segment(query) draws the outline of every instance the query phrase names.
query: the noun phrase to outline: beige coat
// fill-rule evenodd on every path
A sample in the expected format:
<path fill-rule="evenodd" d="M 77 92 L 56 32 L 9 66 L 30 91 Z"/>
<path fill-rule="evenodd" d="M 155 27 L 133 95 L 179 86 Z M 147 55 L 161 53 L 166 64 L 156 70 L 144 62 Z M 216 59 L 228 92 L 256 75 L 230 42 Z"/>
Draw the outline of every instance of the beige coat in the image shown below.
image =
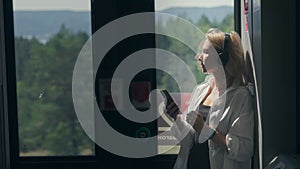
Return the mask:
<path fill-rule="evenodd" d="M 225 93 L 216 100 L 214 102 L 212 106 L 206 122 L 200 134 L 196 132 L 190 125 L 185 122 L 176 121 L 175 125 L 172 126 L 171 130 L 178 139 L 181 139 L 181 148 L 174 166 L 174 169 L 186 169 L 187 167 L 188 156 L 191 148 L 195 141 L 202 143 L 208 140 L 209 148 L 209 154 L 211 169 L 251 169 L 251 158 L 253 153 L 254 125 L 253 97 L 247 87 L 230 87 Z M 208 90 L 211 78 L 204 83 L 197 86 L 193 92 L 187 112 L 196 111 L 198 106 L 203 99 Z M 208 139 L 214 129 L 215 129 L 226 137 L 227 150 L 226 150 Z M 199 168 L 201 168 L 201 164 L 199 164 Z"/>

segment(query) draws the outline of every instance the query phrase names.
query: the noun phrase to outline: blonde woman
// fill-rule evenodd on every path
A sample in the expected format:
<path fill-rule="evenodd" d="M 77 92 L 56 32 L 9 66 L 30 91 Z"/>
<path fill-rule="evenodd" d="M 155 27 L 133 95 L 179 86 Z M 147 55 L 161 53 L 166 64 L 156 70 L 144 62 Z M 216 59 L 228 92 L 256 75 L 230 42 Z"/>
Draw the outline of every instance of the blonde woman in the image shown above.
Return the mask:
<path fill-rule="evenodd" d="M 174 168 L 182 169 L 187 168 L 188 155 L 192 144 L 197 143 L 203 143 L 208 141 L 210 165 L 211 169 L 251 169 L 251 159 L 253 154 L 254 116 L 252 96 L 247 86 L 247 78 L 244 60 L 244 54 L 239 35 L 235 32 L 226 33 L 214 28 L 208 31 L 206 35 L 206 39 L 203 44 L 200 44 L 201 52 L 194 57 L 198 61 L 203 72 L 209 74 L 205 82 L 196 87 L 191 97 L 189 106 L 186 113 L 181 113 L 176 104 L 172 103 L 167 106 L 167 113 L 171 115 L 177 114 L 176 125 L 171 130 L 188 131 L 188 134 L 181 140 L 181 149 L 177 158 Z M 205 107 L 210 107 L 207 112 L 203 111 Z M 177 133 L 177 137 L 180 138 L 179 134 Z M 198 167 L 201 168 L 200 162 Z"/>

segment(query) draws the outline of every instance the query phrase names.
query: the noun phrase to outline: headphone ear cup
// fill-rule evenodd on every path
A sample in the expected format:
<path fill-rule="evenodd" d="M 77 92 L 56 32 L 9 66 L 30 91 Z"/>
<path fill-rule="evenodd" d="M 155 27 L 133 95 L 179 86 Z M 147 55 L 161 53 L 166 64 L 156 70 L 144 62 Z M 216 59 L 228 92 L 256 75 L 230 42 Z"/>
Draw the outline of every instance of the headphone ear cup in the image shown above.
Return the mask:
<path fill-rule="evenodd" d="M 225 33 L 224 37 L 223 46 L 223 50 L 222 52 L 218 52 L 219 54 L 219 56 L 223 66 L 225 66 L 228 62 L 229 58 L 228 53 L 228 47 L 229 43 L 230 35 L 229 33 Z"/>
<path fill-rule="evenodd" d="M 228 56 L 228 52 L 224 51 L 220 53 L 219 52 L 219 57 L 223 66 L 225 66 L 228 62 L 229 57 Z"/>

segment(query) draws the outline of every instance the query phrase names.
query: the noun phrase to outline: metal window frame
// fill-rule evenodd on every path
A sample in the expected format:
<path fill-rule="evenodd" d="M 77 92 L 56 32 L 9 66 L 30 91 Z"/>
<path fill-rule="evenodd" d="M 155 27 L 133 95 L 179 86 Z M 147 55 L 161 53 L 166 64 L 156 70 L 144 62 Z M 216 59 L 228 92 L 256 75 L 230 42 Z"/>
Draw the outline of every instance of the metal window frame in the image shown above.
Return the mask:
<path fill-rule="evenodd" d="M 299 155 L 300 153 L 300 136 L 299 132 L 300 126 L 300 116 L 299 112 L 300 106 L 300 92 L 299 88 L 296 88 L 296 113 L 297 111 L 296 118 L 296 122 L 297 120 L 296 126 L 297 130 L 296 128 L 297 137 L 296 135 L 297 151 L 296 151 Z M 300 34 L 298 30 L 300 29 L 300 11 L 298 10 L 296 10 L 296 38 L 296 49 L 299 49 L 300 49 Z M 298 65 L 300 65 L 300 60 L 299 58 L 300 54 L 299 50 L 297 50 L 296 52 L 297 58 L 296 56 L 296 61 L 297 65 Z M 296 69 L 296 75 L 299 76 L 300 72 L 300 67 L 298 66 L 297 66 Z M 297 76 L 296 85 L 297 86 L 299 86 L 300 82 L 300 78 L 298 77 Z M 300 5 L 300 2 L 298 1 L 296 1 L 296 9 L 299 9 Z"/>
<path fill-rule="evenodd" d="M 240 7 L 241 5 L 241 0 L 234 0 L 234 28 L 236 32 L 240 35 L 241 35 L 241 11 Z"/>
<path fill-rule="evenodd" d="M 5 103 L 4 94 L 5 90 L 4 89 L 5 73 L 5 65 L 6 47 L 7 47 L 5 43 L 5 30 L 4 7 L 4 0 L 0 0 L 0 73 L 0 124 L 0 168 L 6 169 L 10 169 L 10 161 L 9 140 L 9 136 L 8 117 L 8 113 L 7 108 L 4 107 Z"/>
<path fill-rule="evenodd" d="M 92 156 L 60 157 L 19 157 L 19 145 L 18 132 L 18 126 L 16 84 L 16 78 L 15 59 L 14 32 L 11 30 L 14 30 L 13 17 L 13 10 L 12 1 L 1 0 L 0 3 L 0 15 L 1 47 L 1 64 L 2 68 L 1 75 L 1 81 L 3 79 L 3 107 L 1 106 L 4 110 L 0 115 L 0 121 L 1 119 L 0 127 L 2 135 L 1 135 L 1 145 L 4 150 L 1 154 L 5 154 L 3 161 L 3 168 L 7 169 L 11 168 L 14 169 L 33 168 L 35 167 L 49 169 L 54 168 L 72 168 L 76 169 L 85 168 L 96 168 L 96 158 Z"/>

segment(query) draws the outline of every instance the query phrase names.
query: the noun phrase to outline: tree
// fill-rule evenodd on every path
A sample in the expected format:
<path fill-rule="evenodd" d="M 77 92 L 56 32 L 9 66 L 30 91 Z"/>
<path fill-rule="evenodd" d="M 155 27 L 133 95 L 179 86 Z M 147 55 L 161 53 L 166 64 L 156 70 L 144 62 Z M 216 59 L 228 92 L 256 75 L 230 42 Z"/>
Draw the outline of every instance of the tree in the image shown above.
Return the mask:
<path fill-rule="evenodd" d="M 223 32 L 228 32 L 232 30 L 234 30 L 234 19 L 233 14 L 228 14 L 222 21 L 220 24 L 220 26 L 219 26 L 221 30 L 225 31 Z"/>
<path fill-rule="evenodd" d="M 82 129 L 77 119 L 73 106 L 71 88 L 72 90 L 72 76 L 75 63 L 80 50 L 83 45 L 88 38 L 87 34 L 82 32 L 76 33 L 72 33 L 63 26 L 62 26 L 59 32 L 52 37 L 46 44 L 41 44 L 37 39 L 26 40 L 22 38 L 16 38 L 16 53 L 18 81 L 17 83 L 19 123 L 20 147 L 21 152 L 25 152 L 45 150 L 50 155 L 80 155 L 84 149 L 92 149 L 93 144 L 86 135 Z"/>

